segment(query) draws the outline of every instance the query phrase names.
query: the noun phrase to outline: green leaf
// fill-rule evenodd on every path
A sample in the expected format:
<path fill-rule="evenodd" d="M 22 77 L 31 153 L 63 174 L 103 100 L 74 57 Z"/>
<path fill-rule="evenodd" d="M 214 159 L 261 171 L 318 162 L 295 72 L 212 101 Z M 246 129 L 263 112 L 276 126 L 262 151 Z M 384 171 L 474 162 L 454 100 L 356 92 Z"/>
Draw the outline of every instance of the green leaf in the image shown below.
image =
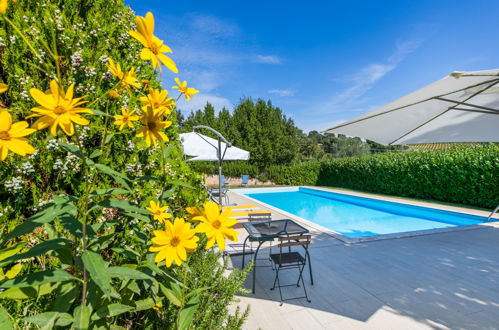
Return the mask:
<path fill-rule="evenodd" d="M 0 261 L 8 258 L 18 253 L 26 244 L 25 242 L 22 242 L 15 245 L 2 250 L 0 250 Z"/>
<path fill-rule="evenodd" d="M 33 247 L 29 250 L 23 253 L 14 255 L 0 262 L 0 267 L 2 267 L 16 261 L 41 255 L 53 250 L 57 250 L 69 245 L 71 242 L 66 239 L 59 238 L 43 242 Z"/>
<path fill-rule="evenodd" d="M 55 326 L 60 327 L 66 327 L 73 323 L 73 316 L 67 313 L 60 313 L 59 312 L 58 317 L 55 323 Z"/>
<path fill-rule="evenodd" d="M 79 158 L 82 159 L 84 158 L 81 152 L 77 146 L 70 144 L 62 142 L 57 143 L 64 149 L 69 152 L 73 154 Z"/>
<path fill-rule="evenodd" d="M 93 113 L 93 115 L 100 116 L 108 117 L 112 117 L 112 116 L 102 111 L 95 109 L 91 109 L 91 110 Z"/>
<path fill-rule="evenodd" d="M 34 298 L 48 294 L 54 291 L 59 285 L 59 283 L 46 283 L 38 286 L 17 288 L 10 288 L 4 291 L 0 292 L 0 299 L 23 299 Z"/>
<path fill-rule="evenodd" d="M 52 308 L 52 310 L 60 312 L 66 312 L 70 310 L 71 306 L 76 298 L 79 292 L 78 287 L 75 282 L 69 282 L 61 285 L 57 294 L 54 302 Z"/>
<path fill-rule="evenodd" d="M 168 158 L 170 155 L 173 149 L 173 145 L 169 144 L 171 145 L 168 145 L 168 147 L 164 148 L 162 153 L 163 159 L 168 159 Z"/>
<path fill-rule="evenodd" d="M 54 203 L 50 203 L 45 209 L 32 216 L 22 223 L 9 233 L 5 235 L 5 237 L 1 240 L 3 241 L 31 232 L 36 228 L 46 223 L 49 223 L 53 221 L 57 218 L 65 214 L 74 216 L 76 213 L 76 209 L 75 205 L 70 202 L 71 198 L 69 196 L 65 196 L 65 198 L 62 198 L 65 202 L 57 202 L 54 197 Z M 57 201 L 60 201 L 60 197 Z"/>
<path fill-rule="evenodd" d="M 104 142 L 106 144 L 108 144 L 114 136 L 116 134 L 114 133 L 108 133 Z"/>
<path fill-rule="evenodd" d="M 92 316 L 91 319 L 94 321 L 98 320 L 105 317 L 113 317 L 130 311 L 134 310 L 134 307 L 117 303 L 113 303 L 102 307 L 95 312 Z"/>
<path fill-rule="evenodd" d="M 194 304 L 192 305 L 188 305 L 188 307 L 182 309 L 177 323 L 178 325 L 178 329 L 185 330 L 183 329 L 188 329 L 192 321 L 193 317 L 197 310 L 199 306 L 199 304 Z"/>
<path fill-rule="evenodd" d="M 172 188 L 164 192 L 163 193 L 161 197 L 162 200 L 165 200 L 171 196 L 175 193 L 176 189 L 175 187 Z"/>
<path fill-rule="evenodd" d="M 5 272 L 5 277 L 8 279 L 12 279 L 16 277 L 22 269 L 22 264 L 17 264 L 13 266 L 12 266 L 9 271 Z"/>
<path fill-rule="evenodd" d="M 129 212 L 122 212 L 122 214 L 134 219 L 137 219 L 147 223 L 151 222 L 151 220 L 149 216 L 141 214 Z"/>
<path fill-rule="evenodd" d="M 95 150 L 89 155 L 89 159 L 90 158 L 92 159 L 97 157 L 103 154 L 101 150 Z"/>
<path fill-rule="evenodd" d="M 178 186 L 182 186 L 190 189 L 194 189 L 195 188 L 191 185 L 187 183 L 181 181 L 175 180 L 173 181 L 169 181 L 168 183 L 172 185 Z"/>
<path fill-rule="evenodd" d="M 107 269 L 108 264 L 104 260 L 101 255 L 91 251 L 86 251 L 82 256 L 82 260 L 85 267 L 89 273 L 91 278 L 103 292 L 105 296 L 110 297 L 117 298 L 120 296 L 116 291 L 111 284 L 111 276 L 108 274 Z"/>
<path fill-rule="evenodd" d="M 109 175 L 115 179 L 120 185 L 128 189 L 128 190 L 132 190 L 131 189 L 128 183 L 130 180 L 127 176 L 121 173 L 116 171 L 105 165 L 98 163 L 97 163 L 93 165 L 96 169 L 105 174 Z"/>
<path fill-rule="evenodd" d="M 145 299 L 139 300 L 135 302 L 135 311 L 140 311 L 149 309 L 153 308 L 156 304 L 154 300 L 151 298 L 147 298 Z"/>
<path fill-rule="evenodd" d="M 0 307 L 0 330 L 8 330 L 13 329 L 13 324 L 12 324 L 10 316 L 6 310 L 1 306 Z"/>
<path fill-rule="evenodd" d="M 155 279 L 151 276 L 141 271 L 132 268 L 120 266 L 113 266 L 115 267 L 110 267 L 106 270 L 110 276 L 114 278 L 118 278 L 122 280 L 130 279 L 135 280 L 153 280 Z"/>
<path fill-rule="evenodd" d="M 119 188 L 109 188 L 105 189 L 97 189 L 91 192 L 91 196 L 107 195 L 124 194 L 129 194 L 130 192 L 130 190 Z"/>
<path fill-rule="evenodd" d="M 80 280 L 67 272 L 62 270 L 47 270 L 45 271 L 40 271 L 31 273 L 8 280 L 0 284 L 0 288 L 19 288 L 36 286 L 47 283 L 54 283 L 67 281 Z"/>
<path fill-rule="evenodd" d="M 118 199 L 107 199 L 97 204 L 100 206 L 108 208 L 117 208 L 134 213 L 137 213 L 145 215 L 149 215 L 152 213 L 139 205 L 130 203 L 128 200 Z"/>
<path fill-rule="evenodd" d="M 79 330 L 86 330 L 89 328 L 91 311 L 90 307 L 85 305 L 84 306 L 80 305 L 75 308 L 75 309 L 73 313 L 73 325 L 74 329 Z"/>
<path fill-rule="evenodd" d="M 182 296 L 177 294 L 175 291 L 168 288 L 162 284 L 160 282 L 160 289 L 167 299 L 175 305 L 179 307 L 183 306 L 182 305 Z"/>
<path fill-rule="evenodd" d="M 46 312 L 24 318 L 23 320 L 37 325 L 42 329 L 52 329 L 54 325 L 59 313 L 57 312 Z"/>

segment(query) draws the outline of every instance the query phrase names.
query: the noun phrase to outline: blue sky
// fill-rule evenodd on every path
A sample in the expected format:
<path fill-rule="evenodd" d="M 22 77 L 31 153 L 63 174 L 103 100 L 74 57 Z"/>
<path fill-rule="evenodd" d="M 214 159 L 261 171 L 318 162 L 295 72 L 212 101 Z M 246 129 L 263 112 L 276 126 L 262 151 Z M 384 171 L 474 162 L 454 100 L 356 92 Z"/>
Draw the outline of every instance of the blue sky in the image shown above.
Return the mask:
<path fill-rule="evenodd" d="M 180 69 L 178 77 L 201 91 L 191 102 L 179 101 L 179 107 L 184 114 L 202 107 L 209 101 L 218 110 L 225 107 L 231 110 L 241 97 L 263 98 L 280 107 L 302 130 L 321 130 L 359 115 L 411 92 L 454 71 L 469 71 L 499 68 L 499 35 L 497 25 L 499 1 L 493 0 L 459 1 L 420 0 L 416 1 L 258 1 L 179 1 L 125 0 L 140 16 L 151 10 L 155 16 L 156 24 L 155 34 L 174 50 L 171 55 Z M 163 70 L 164 88 L 173 86 L 173 73 Z"/>

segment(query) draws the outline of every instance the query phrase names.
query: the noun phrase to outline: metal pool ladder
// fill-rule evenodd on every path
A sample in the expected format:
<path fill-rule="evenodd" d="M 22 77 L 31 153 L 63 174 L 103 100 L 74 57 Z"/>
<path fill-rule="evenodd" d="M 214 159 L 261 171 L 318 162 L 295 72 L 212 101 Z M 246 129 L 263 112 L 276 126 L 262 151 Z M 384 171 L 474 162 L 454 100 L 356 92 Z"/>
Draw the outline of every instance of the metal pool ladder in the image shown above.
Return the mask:
<path fill-rule="evenodd" d="M 495 213 L 499 210 L 499 204 L 490 214 L 487 219 L 487 221 L 491 221 L 490 220 Z"/>

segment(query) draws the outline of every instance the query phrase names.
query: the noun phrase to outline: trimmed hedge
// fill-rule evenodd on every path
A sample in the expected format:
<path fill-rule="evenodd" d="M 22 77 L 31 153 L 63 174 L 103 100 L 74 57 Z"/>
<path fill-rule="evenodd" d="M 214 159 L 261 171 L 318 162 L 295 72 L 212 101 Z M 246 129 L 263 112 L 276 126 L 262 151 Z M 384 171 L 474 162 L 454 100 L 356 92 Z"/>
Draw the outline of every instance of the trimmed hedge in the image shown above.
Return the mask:
<path fill-rule="evenodd" d="M 499 145 L 494 144 L 466 147 L 458 147 L 447 150 L 442 150 L 419 152 L 386 153 L 368 156 L 314 161 L 288 166 L 272 166 L 268 168 L 268 173 L 272 181 L 277 184 L 296 185 L 316 185 L 349 188 L 362 191 L 458 203 L 487 208 L 494 208 L 499 202 L 498 188 L 499 184 Z"/>
<path fill-rule="evenodd" d="M 260 172 L 258 166 L 250 164 L 245 161 L 223 161 L 223 174 L 228 177 L 233 176 L 249 175 L 252 177 L 256 177 L 260 175 Z M 195 161 L 191 162 L 187 162 L 192 169 L 198 172 L 206 174 L 218 174 L 218 164 L 216 161 L 212 162 L 200 161 Z"/>

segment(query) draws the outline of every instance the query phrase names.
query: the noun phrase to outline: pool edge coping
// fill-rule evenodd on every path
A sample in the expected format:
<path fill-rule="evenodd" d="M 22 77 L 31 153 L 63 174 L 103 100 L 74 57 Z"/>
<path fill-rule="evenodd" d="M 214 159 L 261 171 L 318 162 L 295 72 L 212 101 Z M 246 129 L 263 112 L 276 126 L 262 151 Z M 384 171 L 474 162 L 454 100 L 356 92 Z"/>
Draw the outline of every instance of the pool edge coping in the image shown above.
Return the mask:
<path fill-rule="evenodd" d="M 377 235 L 371 236 L 351 238 L 335 231 L 293 214 L 240 193 L 234 188 L 229 190 L 239 196 L 244 197 L 254 202 L 299 222 L 331 236 L 339 240 L 344 243 L 353 244 L 383 240 L 405 238 L 437 234 L 451 232 L 492 228 L 499 228 L 499 219 L 492 217 L 497 221 L 491 221 L 473 225 L 465 225 L 445 228 L 429 229 L 415 231 Z M 354 192 L 322 187 L 300 186 L 289 186 L 296 187 L 336 193 L 353 196 L 384 201 L 434 209 L 484 217 L 488 216 L 486 211 L 463 208 L 426 202 L 419 202 L 407 200 L 399 198 L 381 196 Z"/>

